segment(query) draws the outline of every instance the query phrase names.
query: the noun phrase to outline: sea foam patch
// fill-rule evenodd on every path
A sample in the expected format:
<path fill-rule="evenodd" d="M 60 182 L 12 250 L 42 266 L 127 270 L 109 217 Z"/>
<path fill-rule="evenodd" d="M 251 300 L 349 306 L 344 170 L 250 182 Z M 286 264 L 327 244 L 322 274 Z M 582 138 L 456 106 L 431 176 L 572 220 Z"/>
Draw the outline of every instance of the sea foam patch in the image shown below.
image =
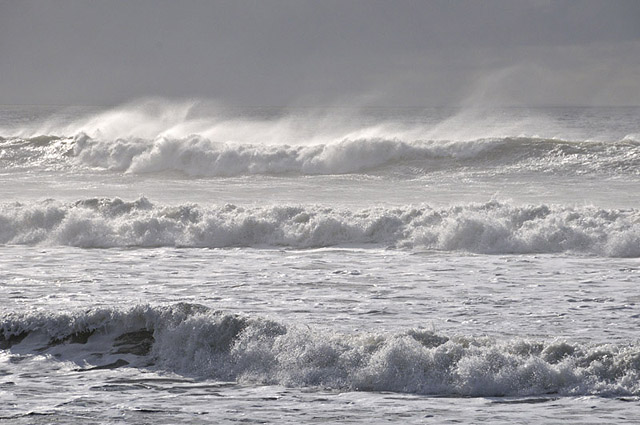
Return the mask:
<path fill-rule="evenodd" d="M 281 206 L 245 207 L 228 204 L 217 206 L 201 206 L 193 204 L 171 205 L 154 204 L 144 197 L 130 203 L 117 198 L 91 198 L 68 203 L 51 200 L 41 202 L 0 204 L 0 243 L 65 245 L 90 248 L 123 247 L 159 247 L 166 246 L 219 248 L 232 247 L 281 247 L 297 249 L 347 245 L 379 246 L 397 249 L 423 249 L 491 254 L 530 253 L 576 253 L 601 256 L 640 257 L 640 211 L 633 209 L 623 210 L 545 205 L 512 205 L 506 202 L 493 201 L 481 204 L 468 204 L 436 209 L 425 205 L 390 208 L 376 207 L 358 210 L 312 206 L 285 205 Z"/>

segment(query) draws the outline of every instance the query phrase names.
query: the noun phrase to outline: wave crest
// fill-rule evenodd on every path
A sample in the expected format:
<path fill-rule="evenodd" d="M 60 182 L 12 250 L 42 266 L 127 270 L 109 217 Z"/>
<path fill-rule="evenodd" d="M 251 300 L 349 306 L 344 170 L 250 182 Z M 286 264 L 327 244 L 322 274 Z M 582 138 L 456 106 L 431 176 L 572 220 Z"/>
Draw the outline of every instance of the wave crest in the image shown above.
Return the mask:
<path fill-rule="evenodd" d="M 134 174 L 176 172 L 189 177 L 225 177 L 247 175 L 318 175 L 378 172 L 384 170 L 401 171 L 406 167 L 425 173 L 445 170 L 452 171 L 475 170 L 479 172 L 507 173 L 527 171 L 561 174 L 620 174 L 637 175 L 640 171 L 640 143 L 629 139 L 613 142 L 571 142 L 559 140 L 518 137 L 468 140 L 429 140 L 388 137 L 344 138 L 325 143 L 311 144 L 302 142 L 298 144 L 242 143 L 230 141 L 217 141 L 198 135 L 182 138 L 158 137 L 153 139 L 133 138 L 104 139 L 91 137 L 82 133 L 72 138 L 42 136 L 29 139 L 0 139 L 0 160 L 6 168 L 44 166 L 49 168 L 78 167 L 90 167 Z"/>
<path fill-rule="evenodd" d="M 455 396 L 525 396 L 553 394 L 568 395 L 640 395 L 640 348 L 635 345 L 600 345 L 573 343 L 565 341 L 500 340 L 459 336 L 451 337 L 420 329 L 410 329 L 395 333 L 343 334 L 296 325 L 287 325 L 257 317 L 227 314 L 191 303 L 162 307 L 137 306 L 127 310 L 105 308 L 66 314 L 37 313 L 7 314 L 0 317 L 0 343 L 3 349 L 19 352 L 46 352 L 53 355 L 50 359 L 74 360 L 77 364 L 88 365 L 84 370 L 112 367 L 150 367 L 201 378 L 302 387 L 314 386 L 361 391 L 386 391 Z"/>
<path fill-rule="evenodd" d="M 407 142 L 396 139 L 345 139 L 336 143 L 312 145 L 257 145 L 228 142 L 216 142 L 197 136 L 181 139 L 158 138 L 153 140 L 137 139 L 119 139 L 115 141 L 94 140 L 84 134 L 75 138 L 74 155 L 80 164 L 133 173 L 155 173 L 169 171 L 176 171 L 189 176 L 232 176 L 248 174 L 342 174 L 371 170 L 382 166 L 414 160 L 461 159 L 472 157 L 497 145 L 501 141 L 471 142 Z"/>
<path fill-rule="evenodd" d="M 85 247 L 153 247 L 167 246 L 220 248 L 229 247 L 272 247 L 309 248 L 357 244 L 406 249 L 423 249 L 494 254 L 521 253 L 551 253 L 566 252 L 605 256 L 640 257 L 640 210 L 609 210 L 592 207 L 570 207 L 541 205 L 516 206 L 496 201 L 437 209 L 428 207 L 370 208 L 356 211 L 315 206 L 297 206 L 243 207 L 232 205 L 202 207 L 194 204 L 156 205 L 143 198 L 128 203 L 120 199 L 94 198 L 70 203 L 47 201 L 27 204 L 13 203 L 0 205 L 0 244 L 46 244 Z"/>

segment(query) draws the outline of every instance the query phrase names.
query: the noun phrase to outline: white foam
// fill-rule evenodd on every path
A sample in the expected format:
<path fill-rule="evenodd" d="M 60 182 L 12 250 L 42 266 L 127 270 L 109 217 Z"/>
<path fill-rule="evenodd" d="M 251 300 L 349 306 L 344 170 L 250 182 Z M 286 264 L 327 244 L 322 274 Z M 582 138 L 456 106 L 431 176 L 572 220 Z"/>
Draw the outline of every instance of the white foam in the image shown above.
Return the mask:
<path fill-rule="evenodd" d="M 597 174 L 637 175 L 640 171 L 640 144 L 626 140 L 606 143 L 592 142 L 572 142 L 522 137 L 461 140 L 403 139 L 384 133 L 382 137 L 336 139 L 326 143 L 273 144 L 267 143 L 243 143 L 205 138 L 199 135 L 177 138 L 161 136 L 151 139 L 133 137 L 112 139 L 93 138 L 83 132 L 71 139 L 46 136 L 29 139 L 12 139 L 0 140 L 0 159 L 6 169 L 44 166 L 50 169 L 71 169 L 91 167 L 135 174 L 175 172 L 192 177 L 219 177 L 262 174 L 280 175 L 284 174 L 303 175 L 362 173 L 386 171 L 402 171 L 407 164 L 411 170 L 419 169 L 421 173 L 446 170 L 452 173 L 469 168 L 479 172 L 506 173 L 531 171 L 558 174 Z"/>
<path fill-rule="evenodd" d="M 369 391 L 388 391 L 442 395 L 485 396 L 580 395 L 640 395 L 639 365 L 640 351 L 636 345 L 596 345 L 553 340 L 498 340 L 487 338 L 450 337 L 423 330 L 411 329 L 396 334 L 343 334 L 296 325 L 286 325 L 263 319 L 224 314 L 197 305 L 180 304 L 166 307 L 137 306 L 128 310 L 103 309 L 63 314 L 33 313 L 0 317 L 0 333 L 6 342 L 13 335 L 29 333 L 28 337 L 6 349 L 26 353 L 31 346 L 38 352 L 56 353 L 60 360 L 74 359 L 77 363 L 87 362 L 91 365 L 126 357 L 130 367 L 152 364 L 153 368 L 196 377 L 252 383 Z M 124 332 L 146 331 L 152 344 L 150 351 L 118 354 L 117 346 L 103 343 L 109 335 L 113 344 Z M 73 341 L 64 337 L 90 331 L 87 341 Z M 144 362 L 135 362 L 140 355 L 148 359 Z M 102 349 L 105 356 L 91 352 Z M 37 342 L 49 344 L 40 349 Z"/>
<path fill-rule="evenodd" d="M 85 134 L 81 134 L 72 139 L 65 139 L 49 136 L 26 140 L 18 139 L 0 140 L 0 158 L 5 169 L 39 167 L 50 169 L 85 169 L 89 167 L 133 174 L 176 172 L 188 177 L 221 177 L 262 174 L 279 175 L 318 175 L 356 173 L 401 173 L 411 169 L 410 175 L 445 170 L 453 174 L 466 170 L 495 173 L 531 172 L 575 175 L 594 174 L 637 175 L 640 171 L 640 144 L 628 141 L 604 143 L 519 138 L 485 139 L 461 141 L 433 140 L 405 140 L 393 138 L 343 139 L 324 144 L 242 144 L 234 142 L 218 142 L 199 136 L 193 136 L 180 139 L 161 137 L 153 139 L 128 138 L 124 139 L 94 139 Z"/>
<path fill-rule="evenodd" d="M 23 167 L 31 165 L 97 167 L 121 172 L 138 173 L 179 172 L 188 176 L 231 176 L 247 174 L 328 174 L 361 172 L 409 161 L 419 161 L 418 166 L 425 171 L 435 168 L 469 166 L 488 167 L 495 170 L 529 170 L 549 172 L 617 172 L 637 174 L 640 163 L 640 148 L 633 133 L 621 140 L 619 136 L 594 137 L 590 131 L 586 135 L 563 129 L 530 111 L 511 110 L 506 117 L 495 111 L 472 109 L 456 113 L 431 110 L 432 115 L 410 120 L 400 114 L 395 121 L 392 114 L 377 118 L 360 113 L 357 109 L 299 110 L 243 115 L 204 101 L 170 101 L 159 98 L 132 102 L 109 110 L 70 119 L 51 118 L 42 122 L 26 123 L 16 130 L 0 129 L 0 159 L 9 160 L 4 166 Z"/>
<path fill-rule="evenodd" d="M 421 141 L 407 142 L 395 139 L 346 139 L 335 143 L 314 145 L 245 145 L 233 143 L 219 143 L 196 136 L 185 139 L 174 139 L 160 138 L 152 140 L 137 139 L 94 140 L 82 134 L 74 140 L 74 156 L 80 164 L 134 173 L 177 171 L 189 176 L 232 176 L 246 174 L 281 174 L 285 173 L 308 174 L 330 174 L 351 173 L 369 170 L 385 165 L 414 160 L 461 159 L 470 158 L 505 142 L 500 140 L 460 142 L 433 142 Z"/>
<path fill-rule="evenodd" d="M 370 208 L 356 211 L 315 206 L 275 206 L 247 208 L 230 205 L 202 207 L 190 204 L 174 206 L 154 205 L 144 198 L 131 202 L 115 199 L 87 199 L 70 204 L 51 201 L 21 204 L 13 203 L 0 205 L 0 244 L 46 244 L 85 247 L 149 247 L 166 246 L 222 248 L 239 246 L 246 247 L 259 246 L 307 248 L 359 244 L 411 249 L 425 249 L 493 254 L 512 253 L 549 253 L 568 252 L 605 256 L 640 257 L 640 210 L 606 210 L 593 207 L 535 206 L 514 206 L 496 201 L 434 209 L 427 206 L 396 208 Z"/>

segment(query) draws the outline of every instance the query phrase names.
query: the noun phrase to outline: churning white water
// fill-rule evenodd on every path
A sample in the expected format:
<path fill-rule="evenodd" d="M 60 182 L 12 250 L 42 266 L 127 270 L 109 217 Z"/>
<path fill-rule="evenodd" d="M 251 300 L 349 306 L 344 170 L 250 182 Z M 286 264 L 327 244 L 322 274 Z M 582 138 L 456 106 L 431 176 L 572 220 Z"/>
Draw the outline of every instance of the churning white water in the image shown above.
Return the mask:
<path fill-rule="evenodd" d="M 293 110 L 224 108 L 200 102 L 170 102 L 154 99 L 106 110 L 83 108 L 4 107 L 0 112 L 0 376 L 1 418 L 16 423 L 87 422 L 219 423 L 384 422 L 554 422 L 560 415 L 567 423 L 633 422 L 640 412 L 640 290 L 640 108 L 454 109 Z"/>

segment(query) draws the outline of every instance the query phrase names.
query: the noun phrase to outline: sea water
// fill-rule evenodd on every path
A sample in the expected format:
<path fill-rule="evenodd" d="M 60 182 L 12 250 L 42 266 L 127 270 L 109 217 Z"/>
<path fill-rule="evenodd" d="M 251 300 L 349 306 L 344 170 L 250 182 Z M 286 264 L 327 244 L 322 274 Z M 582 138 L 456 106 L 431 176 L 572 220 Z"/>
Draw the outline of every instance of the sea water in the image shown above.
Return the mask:
<path fill-rule="evenodd" d="M 178 102 L 152 98 L 112 108 L 9 106 L 0 109 L 0 418 L 11 423 L 321 423 L 462 423 L 634 423 L 640 412 L 640 208 L 640 108 L 292 108 L 228 108 L 205 102 Z"/>

